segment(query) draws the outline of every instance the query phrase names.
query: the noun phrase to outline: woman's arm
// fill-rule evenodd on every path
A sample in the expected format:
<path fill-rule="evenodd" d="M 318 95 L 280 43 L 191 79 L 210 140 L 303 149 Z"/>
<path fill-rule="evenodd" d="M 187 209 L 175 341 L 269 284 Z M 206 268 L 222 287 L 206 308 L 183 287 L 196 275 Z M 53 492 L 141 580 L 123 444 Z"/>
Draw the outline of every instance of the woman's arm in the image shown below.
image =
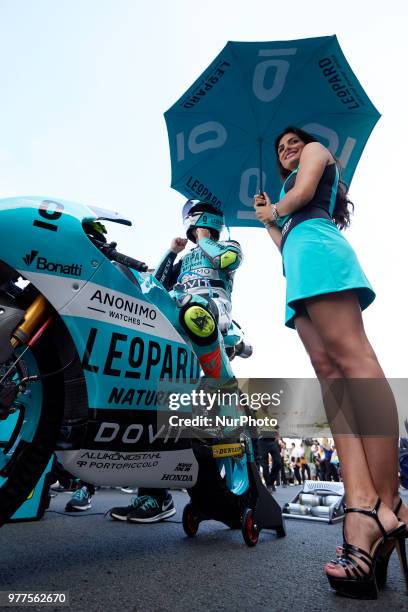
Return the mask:
<path fill-rule="evenodd" d="M 270 226 L 267 226 L 267 228 L 269 235 L 274 243 L 277 247 L 279 250 L 280 248 L 281 241 L 282 239 L 282 235 L 281 230 L 278 226 L 274 225 Z"/>
<path fill-rule="evenodd" d="M 319 182 L 326 166 L 332 159 L 330 152 L 324 146 L 317 142 L 306 144 L 302 151 L 299 162 L 299 168 L 294 186 L 280 201 L 277 206 L 277 210 L 280 216 L 285 216 L 292 213 L 306 205 L 313 197 Z"/>

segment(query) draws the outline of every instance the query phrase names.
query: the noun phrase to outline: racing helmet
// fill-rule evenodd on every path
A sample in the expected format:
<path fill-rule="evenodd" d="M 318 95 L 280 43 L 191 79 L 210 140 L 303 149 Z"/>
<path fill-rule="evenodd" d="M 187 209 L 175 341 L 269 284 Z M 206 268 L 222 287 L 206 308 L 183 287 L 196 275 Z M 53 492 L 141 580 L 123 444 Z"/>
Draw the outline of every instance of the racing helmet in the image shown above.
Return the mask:
<path fill-rule="evenodd" d="M 188 200 L 183 207 L 182 213 L 184 226 L 186 231 L 187 238 L 195 243 L 196 240 L 193 234 L 193 230 L 198 227 L 209 229 L 217 241 L 224 226 L 224 215 L 219 209 L 209 203 L 196 200 Z"/>

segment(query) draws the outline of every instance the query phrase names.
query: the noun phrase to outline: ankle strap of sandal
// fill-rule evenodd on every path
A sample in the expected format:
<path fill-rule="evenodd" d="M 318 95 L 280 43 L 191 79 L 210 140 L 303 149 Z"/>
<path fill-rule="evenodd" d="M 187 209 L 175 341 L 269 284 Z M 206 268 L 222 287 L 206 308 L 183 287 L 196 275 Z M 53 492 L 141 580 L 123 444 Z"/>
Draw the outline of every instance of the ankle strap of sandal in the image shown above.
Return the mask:
<path fill-rule="evenodd" d="M 345 507 L 344 513 L 349 513 L 353 512 L 363 514 L 370 517 L 374 519 L 379 527 L 383 536 L 387 536 L 387 533 L 379 519 L 378 515 L 378 511 L 381 504 L 381 499 L 378 497 L 375 505 L 373 509 L 369 510 L 357 508 L 349 508 Z"/>

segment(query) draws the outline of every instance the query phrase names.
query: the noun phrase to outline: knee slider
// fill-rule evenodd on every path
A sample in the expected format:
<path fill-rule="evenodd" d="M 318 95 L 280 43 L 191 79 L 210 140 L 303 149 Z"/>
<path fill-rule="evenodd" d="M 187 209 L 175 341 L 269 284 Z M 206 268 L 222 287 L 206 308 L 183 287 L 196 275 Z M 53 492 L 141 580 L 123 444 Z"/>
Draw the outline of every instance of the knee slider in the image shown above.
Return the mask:
<path fill-rule="evenodd" d="M 218 338 L 218 330 L 215 318 L 214 317 L 209 310 L 198 304 L 194 304 L 190 305 L 187 305 L 180 310 L 180 323 L 190 337 L 196 344 L 204 346 L 212 343 Z"/>

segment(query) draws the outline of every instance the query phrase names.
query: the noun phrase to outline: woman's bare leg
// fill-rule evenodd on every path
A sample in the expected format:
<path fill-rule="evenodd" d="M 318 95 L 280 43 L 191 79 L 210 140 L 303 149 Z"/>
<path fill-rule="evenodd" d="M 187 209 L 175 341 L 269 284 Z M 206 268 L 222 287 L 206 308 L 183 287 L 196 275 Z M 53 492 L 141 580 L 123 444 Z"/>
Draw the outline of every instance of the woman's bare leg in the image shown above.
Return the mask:
<path fill-rule="evenodd" d="M 380 365 L 365 333 L 358 300 L 353 290 L 312 299 L 305 301 L 310 318 L 328 353 L 346 380 L 350 404 L 345 409 L 355 414 L 358 428 L 355 432 L 361 437 L 373 483 L 378 494 L 389 507 L 394 508 L 398 495 L 398 417 L 394 397 Z"/>
<path fill-rule="evenodd" d="M 298 333 L 310 357 L 312 364 L 321 383 L 325 406 L 342 466 L 342 474 L 345 486 L 347 504 L 351 507 L 370 508 L 374 506 L 377 496 L 377 491 L 369 467 L 362 438 L 355 435 L 357 425 L 353 418 L 353 412 L 350 405 L 343 409 L 344 401 L 347 405 L 347 391 L 344 387 L 345 383 L 343 374 L 326 349 L 323 341 L 308 316 L 302 316 L 296 318 L 295 322 Z M 366 519 L 366 525 L 362 524 L 361 515 L 348 515 L 346 531 L 346 536 L 350 542 L 364 549 L 369 550 L 373 541 L 380 536 L 378 528 L 374 522 Z M 387 530 L 396 526 L 397 522 L 392 512 L 382 505 L 380 512 L 380 519 Z M 325 570 L 334 575 L 343 576 L 345 572 L 341 567 L 328 564 Z"/>

